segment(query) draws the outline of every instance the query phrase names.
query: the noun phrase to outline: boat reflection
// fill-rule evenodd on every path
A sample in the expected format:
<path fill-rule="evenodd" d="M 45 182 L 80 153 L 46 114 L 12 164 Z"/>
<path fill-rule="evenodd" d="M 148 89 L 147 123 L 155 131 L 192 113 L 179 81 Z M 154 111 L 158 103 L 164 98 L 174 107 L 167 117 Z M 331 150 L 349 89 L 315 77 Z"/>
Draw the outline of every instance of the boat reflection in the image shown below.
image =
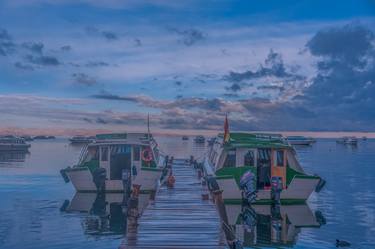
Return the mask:
<path fill-rule="evenodd" d="M 217 203 L 222 222 L 223 228 L 229 247 L 232 249 L 251 247 L 276 247 L 285 246 L 292 247 L 296 244 L 298 235 L 302 228 L 311 227 L 318 228 L 325 223 L 325 219 L 320 212 L 313 213 L 309 206 L 305 204 L 301 205 L 255 205 L 251 206 L 247 205 L 227 205 Z"/>
<path fill-rule="evenodd" d="M 69 213 L 79 212 L 80 213 L 87 213 L 82 222 L 83 229 L 85 234 L 95 236 L 118 235 L 124 235 L 130 232 L 135 235 L 137 231 L 137 221 L 150 201 L 151 194 L 140 194 L 136 197 L 128 197 L 121 193 L 107 193 L 103 194 L 91 193 L 79 193 L 77 192 L 71 201 L 66 200 L 61 208 L 61 211 Z"/>
<path fill-rule="evenodd" d="M 28 151 L 6 151 L 8 152 L 3 151 L 1 152 L 0 153 L 0 164 L 3 163 L 23 162 L 25 161 L 26 157 L 29 153 Z"/>

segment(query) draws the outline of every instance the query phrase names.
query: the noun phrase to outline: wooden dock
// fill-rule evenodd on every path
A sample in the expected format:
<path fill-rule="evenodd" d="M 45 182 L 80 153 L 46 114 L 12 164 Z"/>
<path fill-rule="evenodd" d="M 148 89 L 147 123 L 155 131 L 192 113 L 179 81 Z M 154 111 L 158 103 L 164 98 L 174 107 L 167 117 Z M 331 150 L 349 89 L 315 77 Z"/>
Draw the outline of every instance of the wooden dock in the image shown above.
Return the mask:
<path fill-rule="evenodd" d="M 169 189 L 165 186 L 162 186 L 156 196 L 155 202 L 149 205 L 139 219 L 136 231 L 127 234 L 126 238 L 120 248 L 139 249 L 145 249 L 149 248 L 158 249 L 165 249 L 169 248 L 178 249 L 197 249 L 201 248 L 206 249 L 222 249 L 227 248 L 225 241 L 224 235 L 221 230 L 221 225 L 219 217 L 214 204 L 208 200 L 204 201 L 201 196 L 202 190 L 201 183 L 194 169 L 183 160 L 175 160 L 172 168 L 176 183 L 173 189 Z"/>

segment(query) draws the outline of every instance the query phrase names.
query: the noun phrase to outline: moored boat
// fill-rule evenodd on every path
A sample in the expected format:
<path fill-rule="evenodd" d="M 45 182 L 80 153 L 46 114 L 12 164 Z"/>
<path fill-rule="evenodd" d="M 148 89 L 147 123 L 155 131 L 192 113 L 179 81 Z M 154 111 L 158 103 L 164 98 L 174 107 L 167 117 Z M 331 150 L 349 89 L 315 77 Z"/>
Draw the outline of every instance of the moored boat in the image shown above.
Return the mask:
<path fill-rule="evenodd" d="M 26 143 L 25 140 L 19 137 L 18 137 L 10 135 L 6 136 L 0 136 L 0 151 L 4 152 L 19 151 L 27 152 L 31 145 Z"/>
<path fill-rule="evenodd" d="M 194 140 L 195 143 L 205 143 L 205 137 L 201 135 L 199 135 L 195 137 Z"/>
<path fill-rule="evenodd" d="M 336 140 L 337 143 L 342 144 L 348 145 L 352 145 L 354 146 L 358 144 L 358 139 L 356 137 L 352 136 L 347 136 L 340 138 Z"/>
<path fill-rule="evenodd" d="M 182 135 L 182 140 L 187 141 L 185 140 L 189 140 L 189 137 L 185 135 L 183 137 Z"/>
<path fill-rule="evenodd" d="M 223 191 L 222 195 L 225 203 L 241 203 L 245 197 L 253 203 L 272 203 L 277 199 L 282 203 L 294 204 L 297 203 L 304 203 L 314 191 L 320 191 L 325 182 L 319 176 L 306 174 L 298 162 L 294 148 L 279 135 L 254 133 L 230 133 L 227 131 L 223 134 L 219 134 L 213 146 L 211 146 L 203 164 L 206 177 L 211 187 L 211 191 L 219 190 Z"/>
<path fill-rule="evenodd" d="M 300 136 L 289 136 L 285 139 L 292 145 L 300 145 L 309 146 L 316 142 L 314 138 L 310 137 Z"/>
<path fill-rule="evenodd" d="M 83 144 L 90 143 L 94 141 L 94 137 L 77 136 L 73 136 L 73 137 L 69 139 L 70 143 L 73 144 Z"/>
<path fill-rule="evenodd" d="M 89 144 L 82 149 L 81 155 L 78 164 L 67 168 L 61 171 L 65 181 L 71 181 L 77 192 L 124 192 L 130 189 L 130 187 L 135 185 L 139 186 L 141 192 L 145 192 L 154 191 L 157 187 L 162 174 L 162 170 L 165 165 L 165 157 L 160 154 L 157 144 L 151 134 L 141 133 L 116 133 L 112 134 L 104 134 L 96 135 L 95 142 Z"/>

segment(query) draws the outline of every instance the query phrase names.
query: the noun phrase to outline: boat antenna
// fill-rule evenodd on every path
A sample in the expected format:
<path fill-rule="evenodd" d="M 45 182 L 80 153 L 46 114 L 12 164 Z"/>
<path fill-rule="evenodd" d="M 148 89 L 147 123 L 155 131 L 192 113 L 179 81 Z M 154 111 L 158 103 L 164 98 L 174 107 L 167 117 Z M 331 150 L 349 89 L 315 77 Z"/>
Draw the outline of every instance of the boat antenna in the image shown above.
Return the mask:
<path fill-rule="evenodd" d="M 150 144 L 150 116 L 148 112 L 147 121 L 147 126 L 148 138 Z"/>

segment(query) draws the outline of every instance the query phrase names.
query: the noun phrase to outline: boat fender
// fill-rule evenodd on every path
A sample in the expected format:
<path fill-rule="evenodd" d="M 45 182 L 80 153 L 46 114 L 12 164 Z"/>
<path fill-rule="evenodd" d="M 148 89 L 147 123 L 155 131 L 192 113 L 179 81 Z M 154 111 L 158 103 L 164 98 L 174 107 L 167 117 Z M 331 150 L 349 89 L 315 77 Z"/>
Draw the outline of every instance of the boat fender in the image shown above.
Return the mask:
<path fill-rule="evenodd" d="M 70 181 L 70 180 L 67 174 L 66 173 L 66 169 L 61 169 L 60 172 L 61 175 L 65 183 L 71 182 Z"/>
<path fill-rule="evenodd" d="M 153 158 L 151 149 L 150 148 L 146 148 L 142 150 L 141 157 L 143 161 L 148 162 L 152 161 Z"/>
<path fill-rule="evenodd" d="M 60 206 L 60 211 L 63 212 L 65 212 L 67 208 L 70 203 L 70 201 L 69 200 L 65 200 L 61 207 Z"/>
<path fill-rule="evenodd" d="M 215 178 L 213 177 L 209 177 L 206 179 L 208 186 L 208 188 L 211 192 L 220 190 L 220 188 Z"/>
<path fill-rule="evenodd" d="M 336 247 L 349 247 L 352 245 L 348 242 L 343 240 L 340 240 L 336 239 Z"/>
<path fill-rule="evenodd" d="M 315 213 L 315 217 L 317 222 L 318 222 L 320 226 L 323 225 L 327 224 L 326 223 L 326 220 L 321 211 L 317 210 Z"/>
<path fill-rule="evenodd" d="M 320 179 L 315 189 L 315 192 L 319 193 L 323 188 L 325 186 L 326 182 L 324 179 L 320 178 Z"/>

